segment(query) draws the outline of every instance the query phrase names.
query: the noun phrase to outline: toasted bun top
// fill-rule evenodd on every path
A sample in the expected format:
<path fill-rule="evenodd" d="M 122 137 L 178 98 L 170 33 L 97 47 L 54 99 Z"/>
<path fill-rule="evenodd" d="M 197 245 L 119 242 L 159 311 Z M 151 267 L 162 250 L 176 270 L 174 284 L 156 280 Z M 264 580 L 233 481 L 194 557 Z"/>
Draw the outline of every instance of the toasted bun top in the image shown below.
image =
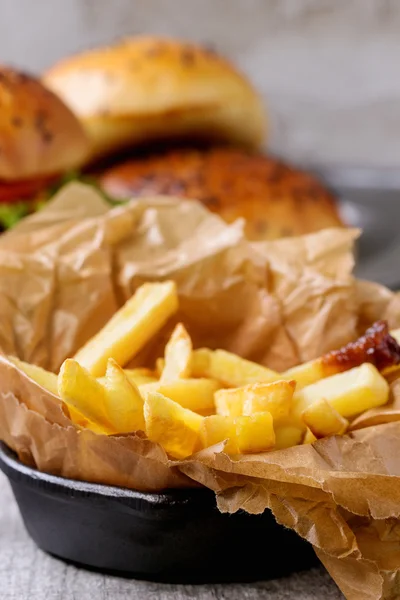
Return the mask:
<path fill-rule="evenodd" d="M 107 124 L 110 137 L 110 120 L 125 119 L 124 126 L 129 126 L 129 118 L 140 124 L 159 117 L 158 128 L 168 127 L 168 119 L 176 120 L 179 116 L 179 123 L 175 125 L 177 133 L 181 134 L 182 120 L 187 127 L 196 129 L 199 119 L 205 125 L 215 123 L 217 128 L 219 123 L 229 121 L 225 137 L 253 146 L 258 146 L 263 138 L 265 130 L 265 114 L 261 99 L 247 79 L 227 61 L 208 49 L 191 43 L 170 39 L 154 37 L 135 37 L 123 41 L 115 45 L 86 52 L 61 61 L 44 75 L 44 82 L 61 97 L 91 130 L 94 120 Z M 153 133 L 154 123 L 146 128 Z M 135 129 L 130 136 L 135 143 Z M 204 116 L 214 115 L 214 120 Z"/>
<path fill-rule="evenodd" d="M 246 218 L 246 233 L 250 240 L 265 240 L 308 233 L 329 227 L 342 226 L 334 197 L 313 176 L 293 168 L 272 157 L 225 148 L 217 148 L 209 150 L 199 150 L 183 149 L 145 158 L 129 161 L 106 171 L 100 179 L 100 184 L 108 194 L 117 198 L 124 198 L 162 194 L 201 200 L 211 211 L 217 213 L 229 223 L 240 217 Z"/>
<path fill-rule="evenodd" d="M 0 65 L 0 179 L 9 181 L 39 177 L 56 174 L 78 166 L 84 162 L 89 150 L 89 143 L 82 126 L 77 119 L 56 95 L 44 87 L 41 82 L 30 76 Z"/>

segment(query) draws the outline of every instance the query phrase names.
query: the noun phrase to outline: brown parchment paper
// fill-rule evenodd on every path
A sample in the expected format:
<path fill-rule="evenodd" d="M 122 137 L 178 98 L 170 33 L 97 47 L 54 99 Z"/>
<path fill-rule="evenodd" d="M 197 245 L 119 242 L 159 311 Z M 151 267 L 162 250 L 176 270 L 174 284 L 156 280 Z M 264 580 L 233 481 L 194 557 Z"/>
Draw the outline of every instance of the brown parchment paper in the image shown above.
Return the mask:
<path fill-rule="evenodd" d="M 225 455 L 223 442 L 181 462 L 170 462 L 162 449 L 139 433 L 106 437 L 76 428 L 60 400 L 33 382 L 5 357 L 8 353 L 56 371 L 62 362 L 96 332 L 143 281 L 173 278 L 177 283 L 181 310 L 174 321 L 183 320 L 197 346 L 223 347 L 281 371 L 355 339 L 360 331 L 379 318 L 388 319 L 391 327 L 400 327 L 400 297 L 379 285 L 354 280 L 352 247 L 359 233 L 354 230 L 328 230 L 301 238 L 252 245 L 244 238 L 242 222 L 228 226 L 196 202 L 151 197 L 111 209 L 93 189 L 75 183 L 65 187 L 46 208 L 0 238 L 0 420 L 0 437 L 26 462 L 43 470 L 68 477 L 152 491 L 201 484 L 215 490 L 220 511 L 233 512 L 241 508 L 255 514 L 270 508 L 278 521 L 308 539 L 347 599 L 392 599 L 400 597 L 400 382 L 393 378 L 391 403 L 382 409 L 370 411 L 355 421 L 350 435 L 320 440 L 315 444 L 233 459 Z M 165 340 L 174 323 L 170 322 L 155 342 L 144 348 L 134 362 L 149 365 L 163 350 Z"/>

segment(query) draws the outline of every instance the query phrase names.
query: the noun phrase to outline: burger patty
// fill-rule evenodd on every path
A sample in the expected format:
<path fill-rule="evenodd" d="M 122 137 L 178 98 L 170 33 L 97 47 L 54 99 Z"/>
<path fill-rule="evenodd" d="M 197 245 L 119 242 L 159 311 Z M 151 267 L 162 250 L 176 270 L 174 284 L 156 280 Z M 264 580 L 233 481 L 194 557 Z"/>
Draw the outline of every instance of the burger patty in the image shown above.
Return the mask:
<path fill-rule="evenodd" d="M 199 200 L 210 210 L 218 214 L 229 224 L 241 216 L 246 220 L 245 231 L 250 240 L 267 240 L 310 233 L 325 228 L 343 226 L 334 196 L 317 180 L 309 174 L 291 167 L 273 157 L 227 148 L 209 149 L 181 149 L 129 160 L 104 172 L 100 177 L 100 185 L 109 196 L 120 199 L 158 195 L 166 195 Z"/>

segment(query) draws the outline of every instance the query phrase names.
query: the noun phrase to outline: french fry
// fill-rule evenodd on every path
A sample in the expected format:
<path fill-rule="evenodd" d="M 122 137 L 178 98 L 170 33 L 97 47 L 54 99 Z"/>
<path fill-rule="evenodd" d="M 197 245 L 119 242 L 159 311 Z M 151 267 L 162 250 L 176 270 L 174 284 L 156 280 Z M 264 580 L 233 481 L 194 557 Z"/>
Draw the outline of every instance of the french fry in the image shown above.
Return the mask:
<path fill-rule="evenodd" d="M 170 281 L 162 283 L 147 283 L 141 286 L 136 292 L 102 329 L 81 348 L 74 357 L 76 361 L 93 375 L 99 377 L 104 375 L 108 358 L 113 358 L 119 365 L 124 366 L 145 345 L 176 311 L 178 307 L 178 301 L 175 282 Z"/>
<path fill-rule="evenodd" d="M 243 392 L 243 388 L 233 388 L 229 389 L 221 389 L 216 392 L 214 397 L 216 410 L 216 414 L 223 416 L 238 417 L 243 414 L 243 407 L 245 399 L 245 395 Z"/>
<path fill-rule="evenodd" d="M 302 418 L 308 428 L 316 438 L 319 438 L 336 435 L 341 435 L 346 432 L 349 422 L 343 417 L 324 399 L 322 399 L 310 405 L 302 414 Z"/>
<path fill-rule="evenodd" d="M 27 363 L 13 356 L 9 356 L 8 358 L 11 362 L 42 387 L 46 389 L 58 397 L 58 392 L 57 375 L 42 368 L 38 366 L 33 364 Z"/>
<path fill-rule="evenodd" d="M 212 446 L 223 441 L 227 440 L 224 451 L 229 454 L 238 454 L 239 450 L 236 439 L 236 422 L 232 417 L 219 415 L 210 415 L 212 416 L 205 417 L 200 428 L 200 438 L 202 447 L 205 448 Z"/>
<path fill-rule="evenodd" d="M 307 429 L 306 433 L 303 440 L 303 444 L 312 444 L 317 441 L 317 439 L 310 429 Z"/>
<path fill-rule="evenodd" d="M 157 378 L 152 370 L 145 368 L 137 368 L 133 369 L 124 369 L 124 372 L 130 381 L 137 386 L 149 383 L 157 382 Z"/>
<path fill-rule="evenodd" d="M 58 379 L 58 390 L 62 399 L 66 404 L 72 421 L 76 424 L 102 434 L 123 433 L 139 430 L 144 430 L 143 401 L 138 389 L 135 390 L 121 368 L 110 358 L 106 375 L 101 382 L 94 378 L 73 359 L 67 359 L 62 366 Z"/>
<path fill-rule="evenodd" d="M 302 421 L 290 415 L 278 420 L 274 425 L 275 434 L 276 438 L 275 449 L 285 449 L 302 443 L 303 438 L 305 434 L 305 426 Z"/>
<path fill-rule="evenodd" d="M 88 429 L 98 434 L 104 435 L 108 435 L 113 432 L 108 428 L 106 428 L 89 420 L 83 416 L 80 412 L 70 405 L 67 405 L 67 409 L 69 413 L 70 418 L 73 423 L 84 429 Z"/>
<path fill-rule="evenodd" d="M 214 396 L 215 392 L 219 389 L 219 384 L 214 380 L 202 378 L 198 379 L 192 379 L 178 380 L 171 382 L 158 382 L 142 385 L 138 388 L 144 398 L 148 392 L 158 392 L 176 402 L 183 407 L 204 415 L 208 415 L 215 411 Z"/>
<path fill-rule="evenodd" d="M 191 368 L 193 377 L 208 377 L 211 369 L 211 358 L 214 351 L 207 348 L 201 348 L 192 351 L 192 361 Z"/>
<path fill-rule="evenodd" d="M 58 397 L 58 379 L 57 375 L 33 364 L 27 363 L 13 356 L 8 356 L 9 360 L 25 373 L 33 380 L 41 386 L 49 391 Z M 97 433 L 105 434 L 109 433 L 107 429 L 90 421 L 86 418 L 77 410 L 70 405 L 66 407 L 70 418 L 73 423 L 81 427 L 93 430 Z"/>
<path fill-rule="evenodd" d="M 267 384 L 262 383 L 246 386 L 242 389 L 245 396 L 243 404 L 243 415 L 251 415 L 260 412 L 269 412 L 272 416 L 274 420 L 279 419 L 288 415 L 290 411 L 292 402 L 293 395 L 296 385 L 296 381 L 284 381 L 282 380 Z"/>
<path fill-rule="evenodd" d="M 282 373 L 282 378 L 288 380 L 295 380 L 297 384 L 297 389 L 300 389 L 311 384 L 323 379 L 331 374 L 325 370 L 321 357 L 296 366 Z"/>
<path fill-rule="evenodd" d="M 250 416 L 242 416 L 235 419 L 236 425 L 236 442 L 239 448 L 239 452 L 244 454 L 251 453 L 265 452 L 273 449 L 275 444 L 275 436 L 272 415 L 267 412 L 254 414 Z"/>
<path fill-rule="evenodd" d="M 193 351 L 192 359 L 192 377 L 205 377 L 215 379 L 227 387 L 238 387 L 253 383 L 268 382 L 276 381 L 283 378 L 278 373 L 256 363 L 249 361 L 229 352 L 222 350 L 216 350 L 201 349 Z"/>
<path fill-rule="evenodd" d="M 123 370 L 113 359 L 109 359 L 107 365 L 104 387 L 106 391 L 105 400 L 105 407 L 107 418 L 118 433 L 127 433 L 140 430 L 145 432 L 145 425 L 143 413 L 143 399 L 137 386 L 130 380 Z"/>
<path fill-rule="evenodd" d="M 248 416 L 258 412 L 270 412 L 274 419 L 288 415 L 290 410 L 294 390 L 296 385 L 294 381 L 289 382 L 282 380 L 271 383 L 261 383 L 251 384 L 237 388 L 221 389 L 215 395 L 215 403 L 217 414 L 228 416 L 237 417 L 243 415 Z"/>
<path fill-rule="evenodd" d="M 107 401 L 105 388 L 93 377 L 76 361 L 72 359 L 66 359 L 61 367 L 58 379 L 58 392 L 60 397 L 69 407 L 78 412 L 89 421 L 102 427 L 109 432 L 116 432 L 109 420 L 107 416 Z"/>
<path fill-rule="evenodd" d="M 273 420 L 270 413 L 265 412 L 256 414 L 249 416 L 243 416 L 235 418 L 230 416 L 216 415 L 205 417 L 200 429 L 200 436 L 203 447 L 208 447 L 225 440 L 228 440 L 224 450 L 229 454 L 266 452 L 270 450 L 274 447 L 275 441 L 275 436 L 273 426 Z"/>
<path fill-rule="evenodd" d="M 146 426 L 146 432 L 147 436 L 151 441 L 159 443 L 171 457 L 179 459 L 185 458 L 193 453 L 196 447 L 200 445 L 199 431 L 204 418 L 197 414 L 187 409 L 185 409 L 175 402 L 157 392 L 151 392 L 146 395 L 144 406 L 144 414 Z"/>
<path fill-rule="evenodd" d="M 162 381 L 173 381 L 177 379 L 186 378 L 190 376 L 191 372 L 192 350 L 192 342 L 190 337 L 184 326 L 180 322 L 175 328 L 165 348 L 165 362 L 160 379 Z"/>
<path fill-rule="evenodd" d="M 365 363 L 360 366 L 324 379 L 305 387 L 294 394 L 293 405 L 293 414 L 299 417 L 310 406 L 323 398 L 344 417 L 351 418 L 367 410 L 386 404 L 389 398 L 389 385 L 373 364 Z"/>

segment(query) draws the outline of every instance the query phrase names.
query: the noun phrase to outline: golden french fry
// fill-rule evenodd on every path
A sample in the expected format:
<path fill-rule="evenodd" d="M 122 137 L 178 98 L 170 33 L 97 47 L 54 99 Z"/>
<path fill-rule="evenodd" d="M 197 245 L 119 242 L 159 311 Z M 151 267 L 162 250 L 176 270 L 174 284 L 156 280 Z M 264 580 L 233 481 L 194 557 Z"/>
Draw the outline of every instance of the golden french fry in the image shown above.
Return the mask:
<path fill-rule="evenodd" d="M 279 374 L 265 367 L 253 362 L 249 361 L 229 352 L 222 350 L 217 350 L 213 351 L 205 348 L 193 351 L 192 358 L 192 377 L 205 377 L 215 379 L 227 387 L 238 387 L 253 383 L 268 382 L 276 381 L 283 378 Z"/>
<path fill-rule="evenodd" d="M 196 413 L 184 408 L 177 403 L 157 392 L 151 392 L 146 395 L 144 406 L 144 414 L 146 426 L 146 432 L 147 436 L 151 441 L 159 443 L 171 457 L 175 458 L 182 459 L 192 454 L 196 447 L 200 444 L 199 431 L 204 418 Z"/>
<path fill-rule="evenodd" d="M 265 412 L 256 414 L 249 416 L 243 416 L 235 418 L 231 416 L 215 415 L 205 417 L 200 429 L 200 435 L 202 447 L 208 447 L 213 445 L 222 441 L 228 440 L 224 450 L 229 454 L 248 453 L 254 453 L 268 451 L 274 447 L 275 441 L 275 437 L 273 425 L 273 419 L 270 413 Z"/>
<path fill-rule="evenodd" d="M 381 406 L 387 403 L 389 398 L 389 385 L 373 364 L 365 363 L 360 366 L 324 379 L 305 387 L 294 394 L 293 403 L 293 414 L 300 417 L 309 406 L 323 398 L 344 417 L 351 418 L 371 408 Z"/>
<path fill-rule="evenodd" d="M 310 429 L 307 429 L 306 433 L 303 440 L 303 444 L 311 444 L 317 441 L 317 439 Z"/>
<path fill-rule="evenodd" d="M 285 449 L 302 443 L 305 432 L 305 426 L 303 422 L 290 415 L 279 420 L 274 424 L 274 428 L 276 437 L 275 449 Z"/>
<path fill-rule="evenodd" d="M 206 375 L 210 372 L 211 366 L 211 358 L 214 351 L 207 348 L 201 348 L 192 351 L 192 361 L 191 368 L 193 377 L 207 377 L 210 375 Z"/>
<path fill-rule="evenodd" d="M 137 386 L 130 380 L 123 370 L 113 359 L 108 359 L 104 386 L 106 391 L 105 402 L 105 409 L 108 420 L 118 433 L 127 433 L 140 430 L 145 432 L 145 425 L 143 413 L 143 399 Z"/>
<path fill-rule="evenodd" d="M 269 412 L 272 416 L 274 420 L 279 419 L 288 415 L 290 411 L 294 392 L 296 385 L 296 381 L 284 381 L 282 380 L 271 383 L 267 383 L 253 384 L 242 388 L 244 396 L 243 409 L 243 415 L 251 415 L 260 412 Z"/>
<path fill-rule="evenodd" d="M 236 421 L 231 417 L 219 415 L 210 415 L 212 416 L 205 417 L 200 428 L 200 438 L 202 447 L 205 448 L 212 446 L 220 442 L 227 440 L 224 451 L 229 454 L 239 454 L 239 449 L 236 440 Z"/>
<path fill-rule="evenodd" d="M 124 369 L 124 373 L 125 373 L 129 380 L 137 386 L 150 383 L 157 382 L 157 378 L 152 370 L 145 368 L 136 368 L 134 369 Z"/>
<path fill-rule="evenodd" d="M 148 394 L 153 393 L 161 393 L 159 392 L 160 386 L 163 384 L 159 381 L 155 381 L 157 382 L 152 382 L 139 385 L 138 388 L 143 400 L 145 400 Z M 175 401 L 174 399 L 169 396 L 166 396 L 171 399 Z"/>
<path fill-rule="evenodd" d="M 296 366 L 282 373 L 282 378 L 288 380 L 295 380 L 297 384 L 297 390 L 323 379 L 331 374 L 325 370 L 321 357 L 316 359 Z"/>
<path fill-rule="evenodd" d="M 191 372 L 192 348 L 192 342 L 190 337 L 184 326 L 180 322 L 175 328 L 165 348 L 165 363 L 160 377 L 161 381 L 173 381 L 177 379 L 186 378 L 190 376 Z"/>
<path fill-rule="evenodd" d="M 152 370 L 145 368 L 136 368 L 132 369 L 123 369 L 124 373 L 128 378 L 130 382 L 137 386 L 158 382 L 158 378 L 154 376 L 154 372 Z M 97 381 L 104 385 L 106 381 L 105 376 L 101 377 L 96 377 Z"/>
<path fill-rule="evenodd" d="M 185 408 L 201 414 L 209 414 L 215 411 L 214 394 L 219 388 L 219 384 L 215 381 L 210 379 L 200 378 L 202 379 L 184 379 L 171 382 L 158 382 L 142 385 L 139 388 L 141 394 L 145 397 L 148 392 L 158 392 L 176 402 Z"/>
<path fill-rule="evenodd" d="M 237 417 L 243 415 L 247 416 L 259 412 L 270 412 L 274 419 L 288 415 L 290 410 L 295 386 L 295 381 L 290 382 L 281 380 L 271 383 L 257 383 L 235 388 L 222 389 L 215 393 L 215 404 L 217 414 L 228 416 Z"/>
<path fill-rule="evenodd" d="M 114 432 L 107 428 L 106 428 L 89 420 L 82 415 L 79 411 L 70 405 L 67 405 L 67 409 L 69 413 L 70 418 L 73 423 L 85 429 L 89 429 L 94 432 L 98 434 L 104 435 L 108 435 Z"/>
<path fill-rule="evenodd" d="M 343 417 L 324 399 L 322 399 L 310 405 L 302 414 L 302 418 L 308 428 L 316 438 L 319 438 L 336 435 L 341 435 L 346 432 L 349 422 Z"/>
<path fill-rule="evenodd" d="M 245 398 L 245 394 L 243 392 L 243 388 L 233 388 L 229 389 L 221 389 L 216 392 L 214 398 L 216 410 L 216 414 L 223 416 L 238 417 L 243 414 L 243 407 Z"/>
<path fill-rule="evenodd" d="M 89 421 L 103 427 L 109 432 L 115 431 L 107 416 L 107 401 L 105 388 L 93 377 L 76 361 L 72 359 L 66 359 L 61 367 L 58 379 L 58 392 L 61 398 L 68 406 L 77 411 Z"/>
<path fill-rule="evenodd" d="M 235 418 L 236 428 L 236 440 L 240 454 L 264 452 L 274 449 L 275 441 L 275 436 L 272 415 L 267 412 L 254 414 L 250 416 L 243 416 Z"/>
<path fill-rule="evenodd" d="M 42 387 L 46 389 L 58 397 L 58 392 L 57 375 L 42 368 L 36 365 L 24 362 L 16 357 L 12 356 L 8 356 L 8 358 L 11 362 Z"/>
<path fill-rule="evenodd" d="M 162 283 L 147 283 L 141 286 L 136 292 L 102 329 L 81 348 L 73 358 L 93 375 L 99 377 L 105 374 L 108 358 L 114 358 L 119 365 L 124 366 L 143 347 L 177 310 L 178 302 L 175 282 L 170 281 Z"/>

